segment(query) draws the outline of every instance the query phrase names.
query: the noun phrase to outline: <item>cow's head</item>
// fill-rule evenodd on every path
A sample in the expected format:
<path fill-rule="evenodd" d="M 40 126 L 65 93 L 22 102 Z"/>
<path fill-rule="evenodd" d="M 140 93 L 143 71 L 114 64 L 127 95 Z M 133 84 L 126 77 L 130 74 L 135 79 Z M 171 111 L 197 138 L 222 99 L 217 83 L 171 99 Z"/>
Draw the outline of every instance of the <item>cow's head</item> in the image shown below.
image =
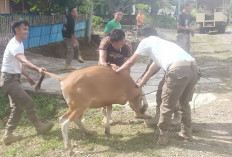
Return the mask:
<path fill-rule="evenodd" d="M 134 110 L 136 114 L 135 117 L 140 118 L 150 118 L 152 117 L 145 114 L 145 113 L 148 107 L 148 104 L 145 96 L 141 89 L 140 88 L 139 94 L 134 97 L 133 98 L 129 100 L 129 104 L 132 109 L 133 110 Z"/>

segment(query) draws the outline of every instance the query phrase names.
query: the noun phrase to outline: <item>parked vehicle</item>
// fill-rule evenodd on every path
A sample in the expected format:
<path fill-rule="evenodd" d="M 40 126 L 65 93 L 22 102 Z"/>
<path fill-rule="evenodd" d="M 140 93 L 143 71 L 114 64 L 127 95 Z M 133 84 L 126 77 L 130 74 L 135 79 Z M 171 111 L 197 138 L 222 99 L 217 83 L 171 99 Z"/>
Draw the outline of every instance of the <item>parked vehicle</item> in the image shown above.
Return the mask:
<path fill-rule="evenodd" d="M 224 33 L 226 29 L 228 18 L 228 11 L 229 1 L 231 0 L 196 0 L 196 11 L 197 9 L 196 16 L 196 21 L 197 23 L 200 27 L 200 33 L 207 33 L 210 31 L 214 30 L 218 30 L 219 33 Z"/>

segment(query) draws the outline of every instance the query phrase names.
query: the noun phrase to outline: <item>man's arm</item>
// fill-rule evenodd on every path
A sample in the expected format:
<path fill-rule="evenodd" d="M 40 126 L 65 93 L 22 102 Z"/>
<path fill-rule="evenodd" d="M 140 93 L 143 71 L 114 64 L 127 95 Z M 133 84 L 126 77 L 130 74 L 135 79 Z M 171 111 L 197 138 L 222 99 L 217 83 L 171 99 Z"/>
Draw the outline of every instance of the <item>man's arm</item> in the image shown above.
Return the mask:
<path fill-rule="evenodd" d="M 71 37 L 73 45 L 75 48 L 77 46 L 77 42 L 75 38 L 75 34 L 72 34 Z"/>
<path fill-rule="evenodd" d="M 36 71 L 40 73 L 43 73 L 41 72 L 46 70 L 43 68 L 44 67 L 40 68 L 36 66 L 30 62 L 29 62 L 25 56 L 26 55 L 19 53 L 21 54 L 17 54 L 15 57 L 26 67 L 32 70 Z"/>
<path fill-rule="evenodd" d="M 107 51 L 105 50 L 99 50 L 99 65 L 103 65 L 106 66 L 109 64 L 106 63 Z"/>
<path fill-rule="evenodd" d="M 150 78 L 150 77 L 154 75 L 154 73 L 157 73 L 160 69 L 160 68 L 154 61 L 149 68 L 148 70 L 143 77 L 137 84 L 140 89 Z"/>
<path fill-rule="evenodd" d="M 118 72 L 128 69 L 136 63 L 137 61 L 141 56 L 142 55 L 137 54 L 133 54 L 120 68 L 116 69 L 113 69 L 117 72 Z"/>
<path fill-rule="evenodd" d="M 136 82 L 142 81 L 141 80 L 142 78 L 146 73 L 149 69 L 151 65 L 153 62 L 152 58 L 151 60 L 150 58 L 149 61 L 145 71 Z M 151 76 L 155 75 L 160 69 L 161 68 L 157 69 L 157 71 L 154 71 L 154 72 Z"/>
<path fill-rule="evenodd" d="M 187 28 L 182 26 L 179 24 L 177 24 L 177 29 L 180 30 L 185 30 L 190 31 L 191 32 L 196 30 L 192 27 Z"/>
<path fill-rule="evenodd" d="M 22 69 L 22 73 L 27 79 L 30 84 L 31 85 L 35 85 L 35 81 L 31 78 L 27 72 L 25 70 L 23 65 Z"/>

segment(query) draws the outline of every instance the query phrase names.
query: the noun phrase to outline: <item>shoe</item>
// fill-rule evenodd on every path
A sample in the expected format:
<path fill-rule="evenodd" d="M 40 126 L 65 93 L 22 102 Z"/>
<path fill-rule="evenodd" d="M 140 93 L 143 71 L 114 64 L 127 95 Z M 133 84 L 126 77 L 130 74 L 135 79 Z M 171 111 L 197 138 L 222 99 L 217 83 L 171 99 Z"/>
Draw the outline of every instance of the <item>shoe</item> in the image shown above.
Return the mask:
<path fill-rule="evenodd" d="M 36 130 L 38 135 L 46 134 L 47 132 L 51 130 L 54 124 L 51 122 L 50 122 L 46 124 L 40 123 L 36 126 Z"/>
<path fill-rule="evenodd" d="M 2 139 L 2 141 L 4 145 L 8 145 L 17 141 L 19 141 L 23 139 L 23 136 L 21 135 L 16 136 L 11 133 L 9 134 L 5 134 Z"/>
<path fill-rule="evenodd" d="M 191 128 L 186 127 L 184 124 L 181 124 L 181 130 L 178 134 L 178 136 L 182 138 L 187 141 L 192 142 L 193 141 L 192 132 Z"/>
<path fill-rule="evenodd" d="M 65 70 L 72 70 L 77 69 L 71 65 L 67 65 L 66 63 L 65 68 Z"/>
<path fill-rule="evenodd" d="M 80 56 L 78 56 L 77 61 L 80 63 L 84 63 L 84 61 L 82 57 Z"/>
<path fill-rule="evenodd" d="M 144 120 L 145 125 L 148 127 L 152 127 L 157 125 L 159 121 L 159 114 L 156 114 L 155 117 L 150 118 L 152 119 L 148 119 Z"/>
<path fill-rule="evenodd" d="M 174 113 L 174 116 L 172 120 L 171 121 L 171 125 L 175 126 L 180 124 L 181 120 L 181 117 L 179 112 L 178 111 Z"/>
<path fill-rule="evenodd" d="M 159 121 L 160 113 L 160 111 L 156 109 L 156 113 L 155 116 L 150 119 L 144 121 L 144 122 L 147 127 L 151 127 L 157 125 Z"/>
<path fill-rule="evenodd" d="M 193 138 L 192 135 L 186 135 L 181 132 L 180 133 L 179 131 L 178 136 L 185 140 L 189 142 L 193 142 Z"/>
<path fill-rule="evenodd" d="M 168 131 L 169 130 L 165 131 L 160 130 L 160 133 L 159 138 L 157 144 L 158 145 L 167 145 L 168 143 Z"/>

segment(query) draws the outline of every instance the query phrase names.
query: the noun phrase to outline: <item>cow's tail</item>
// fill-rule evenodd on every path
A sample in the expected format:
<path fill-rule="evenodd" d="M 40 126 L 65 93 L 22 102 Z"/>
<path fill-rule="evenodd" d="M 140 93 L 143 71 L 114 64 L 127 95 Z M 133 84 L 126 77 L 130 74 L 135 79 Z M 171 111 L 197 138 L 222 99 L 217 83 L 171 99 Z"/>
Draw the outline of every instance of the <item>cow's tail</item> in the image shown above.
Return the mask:
<path fill-rule="evenodd" d="M 64 77 L 58 75 L 45 71 L 43 72 L 46 73 L 41 75 L 39 82 L 38 82 L 35 87 L 35 91 L 38 91 L 41 87 L 42 82 L 45 76 L 45 75 L 46 74 L 50 76 L 51 77 L 57 78 L 60 82 Z"/>

